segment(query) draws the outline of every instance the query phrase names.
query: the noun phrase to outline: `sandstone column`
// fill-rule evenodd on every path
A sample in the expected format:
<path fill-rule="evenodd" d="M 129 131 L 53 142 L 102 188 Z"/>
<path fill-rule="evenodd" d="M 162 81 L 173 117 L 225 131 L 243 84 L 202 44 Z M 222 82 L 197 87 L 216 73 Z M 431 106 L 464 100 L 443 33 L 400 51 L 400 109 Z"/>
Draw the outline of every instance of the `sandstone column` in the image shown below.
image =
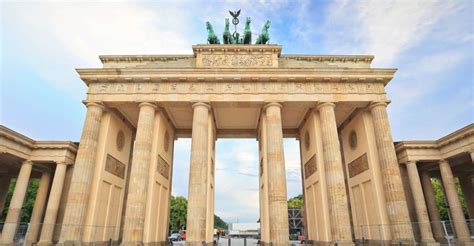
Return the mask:
<path fill-rule="evenodd" d="M 47 172 L 43 172 L 40 181 L 36 196 L 34 205 L 30 220 L 30 227 L 28 233 L 28 239 L 27 241 L 31 243 L 36 242 L 38 238 L 39 230 L 41 227 L 41 222 L 46 204 L 49 187 L 51 179 L 51 175 Z"/>
<path fill-rule="evenodd" d="M 321 121 L 321 133 L 323 149 L 323 155 L 327 189 L 330 218 L 330 227 L 333 241 L 336 241 L 341 244 L 352 243 L 351 227 L 349 213 L 349 207 L 347 201 L 347 196 L 344 177 L 344 171 L 340 149 L 340 144 L 337 129 L 335 114 L 335 104 L 330 102 L 323 102 L 316 107 L 319 112 Z"/>
<path fill-rule="evenodd" d="M 423 192 L 428 210 L 434 236 L 437 242 L 444 240 L 444 230 L 441 224 L 440 214 L 438 209 L 436 200 L 431 181 L 431 178 L 428 172 L 425 170 L 420 172 L 422 187 L 423 185 Z"/>
<path fill-rule="evenodd" d="M 428 215 L 426 204 L 423 196 L 423 192 L 419 175 L 416 163 L 416 161 L 410 161 L 406 163 L 410 185 L 411 190 L 414 200 L 415 207 L 416 211 L 417 219 L 418 220 L 416 226 L 419 228 L 421 236 L 421 242 L 426 245 L 427 244 L 435 244 Z"/>
<path fill-rule="evenodd" d="M 61 198 L 62 194 L 63 186 L 65 178 L 67 166 L 65 162 L 57 162 L 53 182 L 50 193 L 45 215 L 42 229 L 39 244 L 44 244 L 51 245 L 52 238 L 55 226 Z"/>
<path fill-rule="evenodd" d="M 33 164 L 31 160 L 25 160 L 22 164 L 16 183 L 13 194 L 10 204 L 5 222 L 2 233 L 2 240 L 4 244 L 9 244 L 13 243 L 14 238 L 20 219 L 21 211 L 26 193 L 28 186 Z"/>
<path fill-rule="evenodd" d="M 269 211 L 270 229 L 270 242 L 274 245 L 289 245 L 289 230 L 287 198 L 286 177 L 283 143 L 283 135 L 281 117 L 281 111 L 282 105 L 278 103 L 270 103 L 264 106 L 266 121 L 265 127 L 266 129 L 266 147 L 267 159 Z"/>
<path fill-rule="evenodd" d="M 88 108 L 82 133 L 74 167 L 73 175 L 71 181 L 61 233 L 61 237 L 60 241 L 80 241 L 82 232 L 82 227 L 84 223 L 92 180 L 94 167 L 96 163 L 97 146 L 104 107 L 101 103 L 90 102 L 86 104 Z"/>
<path fill-rule="evenodd" d="M 187 219 L 186 244 L 193 245 L 201 245 L 202 241 L 206 241 L 206 230 L 207 194 L 207 179 L 208 153 L 209 149 L 208 140 L 209 131 L 208 120 L 210 107 L 207 103 L 198 102 L 193 105 L 192 143 L 191 148 L 190 168 L 189 185 L 188 204 Z"/>
<path fill-rule="evenodd" d="M 2 176 L 0 180 L 0 211 L 3 211 L 4 206 L 7 195 L 11 177 L 10 178 L 9 174 L 2 174 Z"/>
<path fill-rule="evenodd" d="M 399 241 L 412 241 L 414 237 L 412 229 L 405 196 L 400 174 L 400 172 L 393 142 L 386 109 L 387 103 L 383 102 L 375 102 L 369 106 L 372 115 L 375 137 L 378 153 L 380 169 L 383 177 L 382 180 L 387 207 L 387 210 L 391 224 L 392 239 L 395 243 Z"/>
<path fill-rule="evenodd" d="M 470 175 L 459 176 L 459 179 L 461 187 L 466 203 L 468 209 L 469 217 L 470 219 L 474 219 L 474 174 Z"/>
<path fill-rule="evenodd" d="M 155 104 L 147 102 L 143 102 L 138 105 L 140 109 L 132 160 L 132 164 L 131 168 L 127 202 L 126 203 L 126 209 L 124 221 L 123 244 L 134 245 L 141 244 L 143 240 L 144 222 L 145 218 L 147 191 L 148 187 L 151 158 L 151 152 L 153 133 L 155 115 L 157 107 Z"/>
<path fill-rule="evenodd" d="M 449 164 L 446 160 L 440 160 L 439 163 L 440 171 L 444 187 L 446 197 L 448 201 L 449 207 L 451 214 L 454 226 L 457 236 L 458 240 L 462 242 L 470 242 L 470 236 L 468 228 L 461 205 L 457 192 L 456 188 L 455 181 L 451 168 Z"/>

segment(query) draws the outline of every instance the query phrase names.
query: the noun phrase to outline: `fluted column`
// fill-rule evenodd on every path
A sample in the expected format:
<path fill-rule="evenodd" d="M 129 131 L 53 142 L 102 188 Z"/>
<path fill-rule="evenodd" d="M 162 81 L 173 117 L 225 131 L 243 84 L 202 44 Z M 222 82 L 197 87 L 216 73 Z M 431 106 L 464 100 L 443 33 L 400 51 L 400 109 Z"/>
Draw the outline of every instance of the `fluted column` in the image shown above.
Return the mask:
<path fill-rule="evenodd" d="M 133 150 L 132 163 L 130 174 L 130 180 L 127 199 L 123 237 L 124 244 L 134 245 L 139 244 L 143 241 L 144 222 L 145 218 L 147 193 L 151 160 L 151 151 L 155 118 L 156 110 L 156 105 L 148 102 L 144 102 L 139 105 L 140 110 L 134 148 Z"/>
<path fill-rule="evenodd" d="M 456 188 L 455 181 L 451 168 L 449 164 L 446 160 L 440 160 L 439 162 L 440 172 L 444 187 L 445 195 L 448 201 L 449 207 L 454 225 L 458 240 L 464 242 L 470 241 L 470 236 L 467 224 L 464 215 L 462 207 L 458 196 Z"/>
<path fill-rule="evenodd" d="M 440 214 L 438 209 L 436 200 L 429 173 L 425 170 L 420 172 L 421 181 L 423 188 L 423 192 L 428 210 L 431 223 L 432 227 L 433 234 L 436 241 L 440 241 L 444 240 L 444 230 L 442 226 L 440 220 L 441 222 Z"/>
<path fill-rule="evenodd" d="M 87 103 L 87 112 L 74 167 L 73 175 L 71 181 L 67 202 L 60 239 L 60 241 L 80 241 L 88 203 L 94 168 L 96 161 L 97 147 L 102 117 L 104 110 L 104 106 L 100 103 L 89 102 L 91 103 Z"/>
<path fill-rule="evenodd" d="M 6 199 L 8 192 L 10 182 L 11 178 L 9 174 L 2 174 L 0 181 L 0 211 L 3 211 Z"/>
<path fill-rule="evenodd" d="M 42 219 L 47 199 L 49 187 L 51 180 L 51 174 L 47 172 L 43 172 L 39 182 L 39 186 L 37 192 L 33 209 L 30 220 L 30 227 L 28 233 L 28 242 L 36 242 L 38 238 L 39 230 L 41 227 Z"/>
<path fill-rule="evenodd" d="M 413 196 L 416 211 L 417 219 L 417 226 L 420 230 L 421 238 L 422 243 L 433 243 L 434 241 L 428 214 L 426 205 L 425 200 L 423 196 L 423 192 L 417 166 L 415 161 L 410 161 L 406 163 L 408 174 L 411 192 Z"/>
<path fill-rule="evenodd" d="M 59 208 L 66 172 L 67 167 L 66 163 L 62 162 L 57 162 L 55 172 L 51 189 L 47 206 L 40 238 L 40 244 L 44 243 L 46 244 L 50 244 L 52 239 L 53 234 Z"/>
<path fill-rule="evenodd" d="M 321 133 L 323 149 L 324 167 L 325 171 L 326 181 L 331 227 L 332 240 L 337 241 L 342 244 L 351 242 L 352 241 L 350 220 L 344 176 L 344 171 L 340 149 L 340 144 L 337 129 L 335 114 L 335 103 L 325 102 L 318 105 L 317 108 L 319 111 L 321 122 Z"/>
<path fill-rule="evenodd" d="M 16 183 L 13 194 L 8 211 L 4 226 L 2 232 L 2 243 L 8 244 L 13 243 L 14 238 L 20 219 L 21 211 L 25 197 L 28 186 L 33 164 L 31 160 L 27 160 L 22 163 L 21 167 Z"/>
<path fill-rule="evenodd" d="M 386 200 L 387 210 L 391 225 L 392 239 L 395 243 L 401 240 L 405 241 L 409 241 L 413 240 L 413 234 L 405 196 L 400 174 L 399 166 L 397 159 L 388 119 L 386 108 L 387 104 L 384 102 L 375 102 L 370 105 L 370 109 L 372 117 L 381 173 L 383 177 L 382 181 Z"/>
<path fill-rule="evenodd" d="M 274 245 L 289 245 L 289 231 L 287 196 L 285 163 L 283 145 L 283 137 L 281 117 L 281 111 L 282 105 L 278 103 L 270 103 L 264 106 L 266 121 L 265 127 L 266 129 L 266 143 L 268 187 L 270 230 L 270 242 Z"/>
<path fill-rule="evenodd" d="M 191 148 L 190 168 L 189 185 L 188 204 L 187 219 L 186 244 L 193 245 L 201 245 L 202 241 L 206 241 L 206 231 L 207 193 L 208 154 L 209 148 L 208 141 L 209 131 L 208 120 L 210 107 L 207 103 L 198 102 L 193 105 L 192 143 Z"/>

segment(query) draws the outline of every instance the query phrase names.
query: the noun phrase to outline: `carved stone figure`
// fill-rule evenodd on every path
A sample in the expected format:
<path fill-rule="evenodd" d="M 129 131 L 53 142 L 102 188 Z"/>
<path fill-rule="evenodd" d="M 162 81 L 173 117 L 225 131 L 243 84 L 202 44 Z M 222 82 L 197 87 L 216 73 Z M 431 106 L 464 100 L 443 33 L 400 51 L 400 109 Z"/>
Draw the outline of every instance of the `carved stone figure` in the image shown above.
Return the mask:
<path fill-rule="evenodd" d="M 229 29 L 230 25 L 229 19 L 227 17 L 225 20 L 225 28 L 223 34 L 223 43 L 226 44 L 231 44 L 231 41 L 232 37 Z"/>
<path fill-rule="evenodd" d="M 244 32 L 243 43 L 246 44 L 251 44 L 252 35 L 250 27 L 251 19 L 250 17 L 247 17 Z"/>
<path fill-rule="evenodd" d="M 268 30 L 269 30 L 270 25 L 270 21 L 267 20 L 264 25 L 262 32 L 258 37 L 256 41 L 256 44 L 267 44 L 267 43 L 270 39 Z"/>
<path fill-rule="evenodd" d="M 207 40 L 209 44 L 220 44 L 220 41 L 214 32 L 213 28 L 210 22 L 208 21 L 207 20 L 206 25 L 208 33 L 208 38 Z"/>

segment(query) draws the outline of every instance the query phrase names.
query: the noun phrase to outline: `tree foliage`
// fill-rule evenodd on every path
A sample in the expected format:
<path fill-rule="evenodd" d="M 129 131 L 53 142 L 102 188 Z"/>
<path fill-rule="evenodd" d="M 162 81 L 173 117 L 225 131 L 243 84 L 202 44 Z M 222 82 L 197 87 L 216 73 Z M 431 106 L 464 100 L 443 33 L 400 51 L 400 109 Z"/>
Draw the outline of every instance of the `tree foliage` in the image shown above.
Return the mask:
<path fill-rule="evenodd" d="M 178 231 L 184 229 L 185 229 L 187 220 L 187 205 L 188 201 L 185 197 L 179 196 L 175 197 L 173 196 L 171 197 L 170 220 L 170 229 L 174 231 Z M 218 216 L 214 214 L 214 228 L 221 229 L 227 229 L 227 223 Z"/>
<path fill-rule="evenodd" d="M 440 214 L 441 220 L 449 220 L 448 210 L 447 205 L 447 201 L 444 195 L 441 180 L 434 178 L 431 179 L 433 190 L 434 190 L 437 206 L 439 210 Z M 467 206 L 462 192 L 460 184 L 458 179 L 457 178 L 455 179 L 456 189 L 466 218 L 468 218 Z"/>
<path fill-rule="evenodd" d="M 32 179 L 29 183 L 26 194 L 21 213 L 20 220 L 22 222 L 29 222 L 33 208 L 39 184 L 39 179 Z M 16 180 L 11 180 L 10 184 L 9 184 L 7 196 L 3 210 L 0 215 L 0 222 L 4 222 L 5 221 L 8 210 L 13 194 L 14 189 L 16 184 Z"/>
<path fill-rule="evenodd" d="M 303 195 L 301 194 L 299 195 L 289 199 L 288 202 L 288 208 L 292 208 L 303 209 L 304 205 L 303 199 Z"/>

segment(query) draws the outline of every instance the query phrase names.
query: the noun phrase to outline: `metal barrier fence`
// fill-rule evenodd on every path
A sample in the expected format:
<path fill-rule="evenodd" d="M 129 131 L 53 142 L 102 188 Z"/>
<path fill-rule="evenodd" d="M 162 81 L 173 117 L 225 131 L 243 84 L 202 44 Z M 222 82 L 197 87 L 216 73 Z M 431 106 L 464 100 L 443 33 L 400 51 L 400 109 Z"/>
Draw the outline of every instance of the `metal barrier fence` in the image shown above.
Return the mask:
<path fill-rule="evenodd" d="M 78 244 L 81 242 L 63 242 L 59 240 L 59 233 L 80 233 L 82 230 L 82 238 L 91 245 L 119 245 L 123 232 L 120 228 L 116 227 L 98 226 L 81 226 L 62 224 L 42 224 L 20 223 L 2 223 L 0 225 L 1 238 L 0 236 L 0 244 L 19 245 L 30 245 L 40 242 L 52 243 L 61 245 L 65 244 L 69 245 L 74 244 Z M 353 230 L 356 245 L 389 245 L 395 243 L 390 240 L 392 231 L 397 230 L 402 232 L 411 231 L 415 237 L 410 239 L 399 241 L 403 245 L 409 244 L 414 245 L 422 244 L 422 234 L 428 232 L 427 228 L 430 228 L 433 236 L 436 241 L 440 241 L 444 245 L 456 245 L 458 238 L 454 225 L 451 221 L 439 221 L 427 223 L 419 223 L 380 225 L 361 225 L 353 228 L 349 227 L 344 229 Z M 471 240 L 474 240 L 474 220 L 466 220 Z M 333 241 L 332 245 L 344 245 L 344 242 Z M 312 241 L 306 241 L 306 244 L 312 244 Z M 352 241 L 347 244 L 354 244 Z"/>

